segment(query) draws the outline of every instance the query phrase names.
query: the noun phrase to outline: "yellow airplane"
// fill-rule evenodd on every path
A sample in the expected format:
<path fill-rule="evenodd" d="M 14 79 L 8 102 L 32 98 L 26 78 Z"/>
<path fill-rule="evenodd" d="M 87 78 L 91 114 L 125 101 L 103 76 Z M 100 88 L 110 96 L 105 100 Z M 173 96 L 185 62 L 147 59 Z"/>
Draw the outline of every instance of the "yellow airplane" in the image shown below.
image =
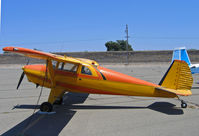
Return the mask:
<path fill-rule="evenodd" d="M 17 47 L 4 47 L 3 51 L 16 53 L 21 54 L 28 57 L 46 60 L 46 64 L 28 65 L 23 66 L 23 72 L 19 81 L 17 88 L 19 87 L 25 74 L 30 82 L 32 82 L 38 86 L 43 86 L 51 89 L 51 91 L 47 102 L 42 103 L 39 110 L 46 112 L 51 112 L 53 109 L 53 104 L 61 104 L 63 99 L 64 92 L 75 92 L 97 94 L 117 95 L 134 96 L 155 97 L 174 98 L 178 98 L 180 101 L 179 96 L 187 96 L 192 94 L 190 90 L 192 86 L 193 80 L 191 72 L 189 67 L 187 63 L 183 61 L 177 60 L 173 61 L 166 73 L 162 79 L 159 84 L 155 84 L 142 80 L 102 67 L 95 61 L 93 60 L 78 58 L 74 58 L 66 56 L 62 56 L 29 49 Z M 181 99 L 181 107 L 186 109 L 187 104 Z"/>

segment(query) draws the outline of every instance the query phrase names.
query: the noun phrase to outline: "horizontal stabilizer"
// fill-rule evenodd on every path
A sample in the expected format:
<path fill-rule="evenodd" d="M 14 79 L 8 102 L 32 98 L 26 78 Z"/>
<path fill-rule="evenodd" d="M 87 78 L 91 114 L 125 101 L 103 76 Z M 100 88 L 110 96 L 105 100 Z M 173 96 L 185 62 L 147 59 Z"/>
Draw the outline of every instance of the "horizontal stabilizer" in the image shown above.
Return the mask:
<path fill-rule="evenodd" d="M 179 90 L 178 88 L 178 90 L 161 87 L 159 87 L 155 89 L 159 91 L 164 91 L 176 94 L 176 95 L 187 96 L 192 95 L 192 92 L 189 90 Z"/>

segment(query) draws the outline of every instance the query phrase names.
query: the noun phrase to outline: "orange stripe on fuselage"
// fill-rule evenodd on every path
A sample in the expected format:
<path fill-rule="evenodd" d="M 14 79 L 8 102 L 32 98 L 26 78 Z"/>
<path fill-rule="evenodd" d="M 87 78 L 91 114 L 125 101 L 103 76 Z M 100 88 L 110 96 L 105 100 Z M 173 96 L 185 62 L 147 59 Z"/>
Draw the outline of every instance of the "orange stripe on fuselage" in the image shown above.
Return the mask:
<path fill-rule="evenodd" d="M 71 72 L 60 70 L 55 70 L 55 75 L 58 74 L 59 75 L 73 77 L 77 77 L 77 74 L 73 72 Z"/>
<path fill-rule="evenodd" d="M 78 77 L 83 78 L 85 78 L 98 80 L 101 78 L 95 76 L 82 74 L 78 74 Z"/>
<path fill-rule="evenodd" d="M 98 68 L 103 75 L 105 76 L 106 80 L 117 82 L 129 83 L 136 84 L 151 86 L 155 87 L 159 87 L 158 85 L 142 80 L 126 75 L 112 70 L 99 66 L 98 67 Z"/>
<path fill-rule="evenodd" d="M 38 64 L 34 64 L 36 65 L 25 65 L 24 67 L 25 69 L 29 69 L 39 71 L 45 72 L 46 70 L 46 65 Z"/>

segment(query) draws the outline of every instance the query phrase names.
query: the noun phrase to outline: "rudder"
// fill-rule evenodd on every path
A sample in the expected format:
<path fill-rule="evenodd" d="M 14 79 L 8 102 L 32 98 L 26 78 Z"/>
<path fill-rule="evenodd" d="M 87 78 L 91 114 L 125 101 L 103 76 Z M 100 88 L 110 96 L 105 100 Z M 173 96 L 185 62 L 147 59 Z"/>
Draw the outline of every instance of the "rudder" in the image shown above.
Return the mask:
<path fill-rule="evenodd" d="M 160 82 L 159 85 L 166 88 L 177 90 L 191 90 L 192 84 L 193 84 L 193 80 L 192 75 L 190 69 L 188 65 L 185 61 L 176 60 L 175 59 L 169 68 Z"/>
<path fill-rule="evenodd" d="M 176 49 L 173 51 L 172 62 L 175 60 L 182 60 L 185 61 L 190 67 L 191 64 L 188 54 L 185 48 L 185 47 Z"/>

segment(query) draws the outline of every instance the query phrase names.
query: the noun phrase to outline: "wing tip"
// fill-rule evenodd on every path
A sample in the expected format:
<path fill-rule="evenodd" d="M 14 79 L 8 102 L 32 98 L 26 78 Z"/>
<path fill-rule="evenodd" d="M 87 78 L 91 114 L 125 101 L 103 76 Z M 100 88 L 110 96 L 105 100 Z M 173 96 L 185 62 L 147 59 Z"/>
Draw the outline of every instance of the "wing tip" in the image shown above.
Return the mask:
<path fill-rule="evenodd" d="M 5 47 L 4 46 L 3 51 L 13 51 L 14 49 L 14 47 Z"/>

